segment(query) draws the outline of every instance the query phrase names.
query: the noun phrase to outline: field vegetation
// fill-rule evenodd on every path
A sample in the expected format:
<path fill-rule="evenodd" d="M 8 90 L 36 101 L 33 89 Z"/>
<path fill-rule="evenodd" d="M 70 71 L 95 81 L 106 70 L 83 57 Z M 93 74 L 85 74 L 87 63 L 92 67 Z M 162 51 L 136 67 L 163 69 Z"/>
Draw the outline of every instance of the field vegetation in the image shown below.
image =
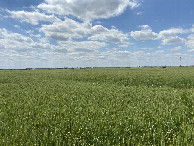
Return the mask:
<path fill-rule="evenodd" d="M 175 68 L 127 68 L 79 69 L 49 70 L 0 71 L 0 145 L 96 145 L 194 145 L 194 139 L 194 68 L 189 67 Z"/>

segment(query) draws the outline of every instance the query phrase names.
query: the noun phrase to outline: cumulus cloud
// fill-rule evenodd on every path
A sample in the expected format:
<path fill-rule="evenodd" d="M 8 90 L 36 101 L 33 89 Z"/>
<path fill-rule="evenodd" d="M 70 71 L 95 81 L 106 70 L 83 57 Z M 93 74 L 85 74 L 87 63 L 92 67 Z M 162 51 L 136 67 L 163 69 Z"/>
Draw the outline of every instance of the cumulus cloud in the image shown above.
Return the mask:
<path fill-rule="evenodd" d="M 46 14 L 34 11 L 35 12 L 19 11 L 11 11 L 7 10 L 7 12 L 12 16 L 10 17 L 18 19 L 22 22 L 30 23 L 30 24 L 34 25 L 38 25 L 40 21 L 44 21 L 53 22 L 58 19 L 58 18 L 53 15 L 46 15 Z"/>
<path fill-rule="evenodd" d="M 186 40 L 177 36 L 172 36 L 174 37 L 168 37 L 163 39 L 162 41 L 162 45 L 174 45 L 182 43 L 186 42 L 184 41 Z"/>
<path fill-rule="evenodd" d="M 118 44 L 120 43 L 126 46 L 127 45 L 129 45 L 127 41 L 128 41 L 128 35 L 123 33 L 115 28 L 109 29 L 106 28 L 101 25 L 97 25 L 91 26 L 93 25 L 89 22 L 85 22 L 87 21 L 81 23 L 68 18 L 66 18 L 65 21 L 59 20 L 55 21 L 53 24 L 47 25 L 42 25 L 42 27 L 40 29 L 41 32 L 44 32 L 47 37 L 47 38 L 58 41 L 67 41 L 75 39 L 86 38 L 89 40 L 96 41 L 104 41 L 110 43 L 114 43 Z"/>
<path fill-rule="evenodd" d="M 154 32 L 152 32 L 152 29 L 147 25 L 144 25 L 140 26 L 141 30 L 139 31 L 131 31 L 131 37 L 132 37 L 136 40 L 153 40 L 157 38 L 158 36 L 158 34 Z"/>
<path fill-rule="evenodd" d="M 117 46 L 125 48 L 130 46 L 131 45 L 133 44 L 129 42 L 124 42 L 119 45 Z"/>
<path fill-rule="evenodd" d="M 188 48 L 194 48 L 194 34 L 192 34 L 187 37 L 188 39 L 189 40 L 185 42 L 187 43 L 185 43 Z"/>
<path fill-rule="evenodd" d="M 183 28 L 173 28 L 165 30 L 159 32 L 159 33 L 158 37 L 161 38 L 165 38 L 174 37 L 178 34 L 183 34 L 188 32 L 188 30 L 184 30 Z"/>
<path fill-rule="evenodd" d="M 153 50 L 153 48 L 139 48 L 142 50 Z"/>
<path fill-rule="evenodd" d="M 89 33 L 91 25 L 91 24 L 87 22 L 81 23 L 80 23 L 68 18 L 66 18 L 65 21 L 59 20 L 55 21 L 53 24 L 47 25 L 42 25 L 42 27 L 40 29 L 41 32 L 44 32 L 47 37 L 54 40 L 59 41 L 67 41 L 72 39 L 72 38 L 76 39 L 77 38 L 82 38 Z"/>
<path fill-rule="evenodd" d="M 159 32 L 158 37 L 158 39 L 162 39 L 162 45 L 174 45 L 182 43 L 185 43 L 186 40 L 176 35 L 179 34 L 184 34 L 190 32 L 186 29 L 180 28 L 169 28 L 171 29 L 164 30 Z"/>
<path fill-rule="evenodd" d="M 45 3 L 38 5 L 38 8 L 43 10 L 49 13 L 57 14 L 62 15 L 71 15 L 75 16 L 80 19 L 85 20 L 90 20 L 102 18 L 108 18 L 122 14 L 124 11 L 128 6 L 132 8 L 132 9 L 139 6 L 139 4 L 137 0 L 97 0 L 99 1 L 93 0 L 49 0 L 45 0 Z"/>
<path fill-rule="evenodd" d="M 22 43 L 31 43 L 32 41 L 32 39 L 28 37 L 22 35 L 18 33 L 12 33 L 8 32 L 5 28 L 1 29 L 0 30 L 0 34 L 3 39 L 6 39 L 11 41 L 14 42 L 14 41 Z"/>
<path fill-rule="evenodd" d="M 91 41 L 83 41 L 79 42 L 75 41 L 70 41 L 66 42 L 60 42 L 59 45 L 60 47 L 65 48 L 70 52 L 93 52 L 98 50 L 99 48 L 106 47 L 107 44 L 105 42 Z"/>
<path fill-rule="evenodd" d="M 106 58 L 109 60 L 122 60 L 123 61 L 124 59 L 128 59 L 131 55 L 132 57 L 132 53 L 128 51 L 119 51 L 114 49 L 114 51 L 112 51 L 113 49 L 109 51 L 102 53 L 106 56 L 110 56 Z"/>
<path fill-rule="evenodd" d="M 162 50 L 157 51 L 153 53 L 147 53 L 143 51 L 134 51 L 136 52 L 125 51 L 113 50 L 115 51 L 111 51 L 103 52 L 103 55 L 106 56 L 107 60 L 111 62 L 115 62 L 117 64 L 112 64 L 110 65 L 116 66 L 120 66 L 120 62 L 122 62 L 122 65 L 125 66 L 134 66 L 138 65 L 142 66 L 147 65 L 162 65 L 161 60 L 158 60 L 158 58 L 165 58 L 164 51 Z M 163 54 L 161 57 L 161 53 Z M 142 59 L 143 57 L 143 61 Z"/>
<path fill-rule="evenodd" d="M 187 51 L 189 52 L 194 52 L 194 49 L 190 49 L 190 50 Z"/>
<path fill-rule="evenodd" d="M 182 34 L 190 32 L 187 30 L 185 30 L 181 28 L 172 28 L 165 30 L 159 32 L 158 34 L 152 31 L 152 29 L 147 25 L 144 25 L 140 26 L 141 30 L 139 31 L 133 31 L 130 33 L 133 38 L 137 40 L 157 40 L 161 39 L 162 43 L 162 45 L 174 45 L 182 43 L 185 43 L 186 40 L 176 35 L 178 34 Z"/>
<path fill-rule="evenodd" d="M 191 30 L 190 28 L 191 32 L 194 32 L 194 26 L 193 24 Z"/>
<path fill-rule="evenodd" d="M 172 51 L 176 51 L 181 50 L 181 46 L 179 46 L 169 49 Z"/>
<path fill-rule="evenodd" d="M 188 36 L 188 39 L 193 40 L 194 40 L 194 34 L 192 34 Z"/>
<path fill-rule="evenodd" d="M 185 39 L 178 36 L 176 35 L 178 34 L 182 34 L 189 33 L 189 31 L 188 29 L 178 28 L 172 28 L 165 30 L 163 30 L 158 33 L 153 32 L 149 25 L 142 25 L 140 26 L 141 30 L 139 31 L 131 31 L 130 36 L 137 40 L 161 40 L 161 44 L 164 45 L 171 45 L 184 44 L 186 43 L 187 47 L 191 47 L 190 48 L 194 46 L 193 41 L 193 36 L 190 36 L 188 37 L 189 41 L 186 41 Z M 179 47 L 178 48 L 174 48 L 173 47 L 174 51 L 179 49 Z"/>
<path fill-rule="evenodd" d="M 110 30 L 100 25 L 94 25 L 96 26 L 92 27 L 91 32 L 92 36 L 87 39 L 92 40 L 100 40 L 113 43 L 118 43 L 127 42 L 128 40 L 128 35 L 123 33 L 120 31 L 114 28 L 110 29 Z"/>
<path fill-rule="evenodd" d="M 165 30 L 159 32 L 158 34 L 152 31 L 153 30 L 149 27 L 151 26 L 146 25 L 142 25 L 140 26 L 141 30 L 139 31 L 131 31 L 131 37 L 132 37 L 137 40 L 156 40 L 161 39 L 162 41 L 162 45 L 173 45 L 181 43 L 185 43 L 185 39 L 178 37 L 177 34 L 181 34 L 188 33 L 189 31 L 182 28 L 172 28 Z"/>
<path fill-rule="evenodd" d="M 29 64 L 32 65 L 31 62 L 35 61 L 35 66 L 37 62 L 44 64 L 43 66 L 44 68 L 47 62 L 50 66 L 54 61 L 56 64 L 60 64 L 64 61 L 66 65 L 70 64 L 73 66 L 132 66 L 141 65 L 141 66 L 149 64 L 150 65 L 163 65 L 172 61 L 172 65 L 176 65 L 177 56 L 183 56 L 189 60 L 192 60 L 193 56 L 192 53 L 185 54 L 177 54 L 175 55 L 171 54 L 167 54 L 162 50 L 156 51 L 152 53 L 145 52 L 143 51 L 139 51 L 133 52 L 114 49 L 105 51 L 99 51 L 100 48 L 105 48 L 108 44 L 102 41 L 80 41 L 82 42 L 74 41 L 59 41 L 57 45 L 53 45 L 48 42 L 43 38 L 38 42 L 36 42 L 30 38 L 26 36 L 17 33 L 9 32 L 5 29 L 0 29 L 0 38 L 1 36 L 0 43 L 0 58 L 7 58 L 13 62 L 18 61 L 28 64 L 25 62 L 30 62 Z M 189 35 L 188 39 L 193 39 L 194 37 L 193 35 Z M 186 52 L 193 52 L 194 50 L 191 49 Z M 173 58 L 176 62 L 173 64 Z M 144 49 L 150 49 L 148 48 L 141 48 Z M 92 28 L 88 30 L 92 31 Z M 103 31 L 103 29 L 101 33 L 105 31 Z"/>
<path fill-rule="evenodd" d="M 29 37 L 25 36 L 21 34 L 10 32 L 9 32 L 5 29 L 0 29 L 0 34 L 2 38 L 1 40 L 0 38 L 0 43 L 3 47 L 5 49 L 11 51 L 9 50 L 13 50 L 19 52 L 26 52 L 35 51 L 46 50 L 48 51 L 53 50 L 59 47 L 51 44 L 50 43 L 45 41 L 41 42 L 42 41 L 36 42 Z"/>

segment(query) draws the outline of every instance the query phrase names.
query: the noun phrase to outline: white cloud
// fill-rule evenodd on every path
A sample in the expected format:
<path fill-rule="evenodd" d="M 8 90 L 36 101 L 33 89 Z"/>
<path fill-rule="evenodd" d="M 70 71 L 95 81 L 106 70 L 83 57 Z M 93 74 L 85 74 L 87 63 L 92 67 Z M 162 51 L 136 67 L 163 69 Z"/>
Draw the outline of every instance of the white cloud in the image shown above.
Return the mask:
<path fill-rule="evenodd" d="M 108 18 L 122 14 L 127 7 L 130 6 L 132 9 L 139 6 L 139 2 L 138 4 L 137 0 L 97 0 L 99 1 L 93 0 L 45 0 L 45 3 L 38 5 L 38 8 L 43 10 L 49 13 L 57 14 L 62 15 L 72 15 L 77 17 L 80 19 L 85 20 L 89 20 L 103 18 Z"/>
<path fill-rule="evenodd" d="M 65 48 L 70 52 L 94 52 L 98 50 L 99 48 L 106 47 L 106 43 L 102 42 L 94 41 L 84 41 L 80 42 L 72 41 L 66 41 L 68 42 L 63 43 L 65 42 L 60 42 L 59 45 L 61 48 Z"/>
<path fill-rule="evenodd" d="M 194 24 L 193 24 L 191 29 L 189 30 L 192 32 L 194 32 Z"/>
<path fill-rule="evenodd" d="M 142 50 L 153 50 L 153 48 L 139 48 Z"/>
<path fill-rule="evenodd" d="M 137 40 L 156 40 L 161 39 L 162 41 L 162 45 L 174 45 L 182 43 L 185 43 L 186 40 L 182 38 L 177 36 L 177 34 L 182 34 L 190 32 L 187 30 L 185 30 L 181 28 L 173 28 L 165 30 L 159 32 L 159 34 L 156 33 L 152 31 L 152 29 L 147 25 L 144 25 L 140 26 L 141 30 L 139 31 L 132 31 L 131 33 L 131 37 L 132 37 Z"/>
<path fill-rule="evenodd" d="M 119 45 L 117 46 L 125 48 L 130 46 L 131 45 L 133 44 L 129 42 L 124 42 Z"/>
<path fill-rule="evenodd" d="M 29 52 L 35 51 L 37 52 L 41 50 L 50 51 L 54 49 L 58 48 L 58 46 L 52 45 L 47 42 L 43 41 L 44 42 L 36 42 L 29 37 L 22 35 L 17 33 L 9 32 L 5 29 L 0 29 L 0 34 L 2 38 L 1 40 L 0 38 L 0 44 L 3 46 L 4 50 L 8 50 L 10 51 L 12 50 L 18 52 L 22 52 L 22 53 L 26 52 L 30 53 Z"/>
<path fill-rule="evenodd" d="M 114 50 L 112 51 L 110 50 L 106 52 L 101 53 L 105 56 L 107 62 L 113 66 L 145 66 L 170 65 L 177 65 L 177 54 L 166 54 L 164 50 L 159 50 L 152 53 L 147 53 L 143 51 L 129 52 L 131 51 L 122 51 Z M 185 54 L 181 54 L 182 57 L 183 55 L 186 59 L 187 57 L 190 59 L 189 55 Z M 180 55 L 179 53 L 178 57 Z"/>
<path fill-rule="evenodd" d="M 114 43 L 122 45 L 129 45 L 128 40 L 128 35 L 123 33 L 115 28 L 109 29 L 106 28 L 101 25 L 96 25 L 92 26 L 92 24 L 88 22 L 84 22 L 80 23 L 68 18 L 66 18 L 65 21 L 59 20 L 55 21 L 53 24 L 47 25 L 42 25 L 42 27 L 40 29 L 41 32 L 44 32 L 47 37 L 47 38 L 58 41 L 67 41 L 75 39 L 84 38 L 88 38 L 88 40 L 97 41 L 104 41 L 110 43 Z"/>
<path fill-rule="evenodd" d="M 163 52 L 164 54 L 164 50 L 160 50 L 156 51 L 152 54 L 160 54 L 160 56 Z"/>
<path fill-rule="evenodd" d="M 169 49 L 172 51 L 176 51 L 181 50 L 181 46 L 179 46 Z"/>
<path fill-rule="evenodd" d="M 187 51 L 189 52 L 194 52 L 194 49 L 190 49 L 190 50 Z"/>
<path fill-rule="evenodd" d="M 100 25 L 96 25 L 92 27 L 91 32 L 92 36 L 87 39 L 92 40 L 98 40 L 114 43 L 120 43 L 127 42 L 128 40 L 128 35 L 123 33 L 120 31 L 114 28 L 110 29 L 110 30 Z"/>
<path fill-rule="evenodd" d="M 146 30 L 147 29 L 151 30 L 151 27 L 148 25 L 140 25 L 139 27 L 142 29 Z"/>
<path fill-rule="evenodd" d="M 136 40 L 153 40 L 157 38 L 158 36 L 158 34 L 154 32 L 152 32 L 152 29 L 147 25 L 143 25 L 139 27 L 141 27 L 141 30 L 139 31 L 131 31 L 131 37 L 132 37 Z"/>
<path fill-rule="evenodd" d="M 20 29 L 20 26 L 18 25 L 14 25 L 14 27 Z"/>
<path fill-rule="evenodd" d="M 42 28 L 41 26 L 40 31 L 44 32 L 47 37 L 54 40 L 59 41 L 67 41 L 72 39 L 81 38 L 82 38 L 89 33 L 91 26 L 91 24 L 87 22 L 81 23 L 80 23 L 68 18 L 66 18 L 65 21 L 59 20 L 55 21 L 53 24 L 47 25 L 42 25 Z"/>
<path fill-rule="evenodd" d="M 164 38 L 165 40 L 165 38 L 174 37 L 177 35 L 175 34 L 181 34 L 188 33 L 188 30 L 185 30 L 181 28 L 172 28 L 170 29 L 164 30 L 159 32 L 159 33 L 158 37 L 162 39 Z"/>
<path fill-rule="evenodd" d="M 184 34 L 190 32 L 186 29 L 180 28 L 169 28 L 171 29 L 164 30 L 159 32 L 158 39 L 162 39 L 162 45 L 174 45 L 182 43 L 185 43 L 186 40 L 176 35 L 179 34 Z"/>
<path fill-rule="evenodd" d="M 185 43 L 188 48 L 194 48 L 194 34 L 189 35 L 187 38 L 190 40 L 186 41 L 186 43 Z"/>
<path fill-rule="evenodd" d="M 136 12 L 136 15 L 142 15 L 143 12 Z"/>
<path fill-rule="evenodd" d="M 11 11 L 7 10 L 7 12 L 12 16 L 10 17 L 18 19 L 22 22 L 26 22 L 29 23 L 33 25 L 38 25 L 40 21 L 44 21 L 53 22 L 58 19 L 58 18 L 53 15 L 46 15 L 46 14 L 34 11 L 34 12 L 18 11 Z"/>
<path fill-rule="evenodd" d="M 186 42 L 184 41 L 186 40 L 177 36 L 172 36 L 174 37 L 168 37 L 162 40 L 162 45 L 174 45 L 178 44 Z"/>
<path fill-rule="evenodd" d="M 194 40 L 194 34 L 192 34 L 188 36 L 188 39 L 193 40 Z"/>
<path fill-rule="evenodd" d="M 3 16 L 4 15 L 0 14 L 0 21 L 3 20 Z"/>
<path fill-rule="evenodd" d="M 74 41 L 65 41 L 67 42 L 59 41 L 57 45 L 52 45 L 44 38 L 39 39 L 37 42 L 26 36 L 17 33 L 9 32 L 5 29 L 0 29 L 0 37 L 1 35 L 0 44 L 1 49 L 0 54 L 0 60 L 10 60 L 14 62 L 19 61 L 25 69 L 26 66 L 30 67 L 34 66 L 37 67 L 37 64 L 40 64 L 39 67 L 54 67 L 58 66 L 60 67 L 69 66 L 69 67 L 73 66 L 77 67 L 78 66 L 133 66 L 156 65 L 176 65 L 178 56 L 184 57 L 185 61 L 192 60 L 190 61 L 192 64 L 193 57 L 192 53 L 182 54 L 178 53 L 174 54 L 167 54 L 162 50 L 156 51 L 152 53 L 147 53 L 143 51 L 129 52 L 131 51 L 124 51 L 119 49 L 108 49 L 107 43 L 102 41 L 98 42 L 99 41 L 80 41 L 82 42 Z M 98 49 L 106 47 L 108 51 L 101 51 Z M 89 31 L 92 36 L 92 26 Z M 193 52 L 194 50 L 192 49 L 187 52 Z M 193 38 L 194 36 L 190 36 L 187 38 Z M 148 48 L 142 48 L 145 49 L 150 49 Z"/>
<path fill-rule="evenodd" d="M 0 33 L 1 37 L 4 37 L 2 38 L 12 41 L 13 42 L 17 41 L 15 42 L 26 43 L 31 43 L 32 41 L 32 39 L 30 38 L 17 33 L 10 33 L 5 29 L 0 29 Z"/>

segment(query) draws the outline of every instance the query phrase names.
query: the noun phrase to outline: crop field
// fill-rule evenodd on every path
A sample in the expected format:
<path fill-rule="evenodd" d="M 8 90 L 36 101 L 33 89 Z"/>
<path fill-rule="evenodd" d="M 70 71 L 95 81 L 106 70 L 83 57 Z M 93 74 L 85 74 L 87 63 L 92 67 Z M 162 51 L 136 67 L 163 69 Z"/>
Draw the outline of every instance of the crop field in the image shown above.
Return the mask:
<path fill-rule="evenodd" d="M 174 68 L 102 68 L 90 69 L 34 70 L 12 70 L 0 71 L 0 145 L 27 145 L 121 145 L 194 145 L 194 67 L 176 67 Z"/>

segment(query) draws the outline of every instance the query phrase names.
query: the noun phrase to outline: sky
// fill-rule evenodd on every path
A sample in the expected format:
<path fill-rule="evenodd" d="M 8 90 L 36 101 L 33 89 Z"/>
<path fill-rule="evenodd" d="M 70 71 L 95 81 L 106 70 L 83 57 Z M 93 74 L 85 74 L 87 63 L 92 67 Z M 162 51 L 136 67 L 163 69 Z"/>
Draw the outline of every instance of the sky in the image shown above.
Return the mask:
<path fill-rule="evenodd" d="M 126 67 L 149 66 L 167 66 L 194 65 L 194 0 L 0 0 L 0 69 L 42 68 L 84 67 Z"/>

